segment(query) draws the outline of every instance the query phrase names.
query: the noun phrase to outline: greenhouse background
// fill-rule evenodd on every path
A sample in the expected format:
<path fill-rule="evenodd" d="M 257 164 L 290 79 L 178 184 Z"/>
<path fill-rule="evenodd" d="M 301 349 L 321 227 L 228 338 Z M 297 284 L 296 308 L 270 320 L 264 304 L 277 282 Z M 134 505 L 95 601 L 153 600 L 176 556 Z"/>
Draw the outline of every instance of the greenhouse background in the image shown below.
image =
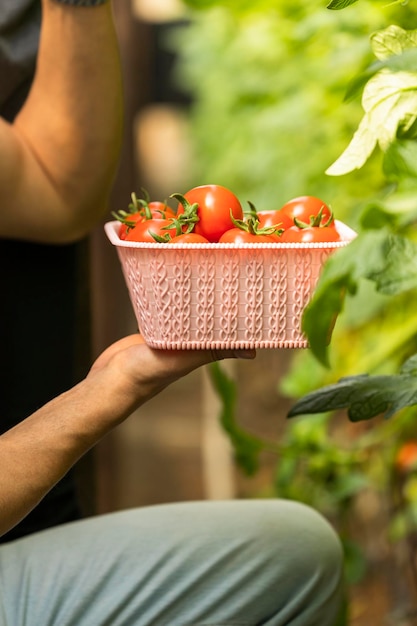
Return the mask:
<path fill-rule="evenodd" d="M 335 11 L 318 2 L 260 0 L 256 2 L 175 1 L 122 1 L 115 8 L 124 64 L 127 124 L 121 165 L 113 193 L 112 210 L 125 209 L 133 192 L 145 188 L 153 198 L 163 199 L 201 183 L 217 183 L 232 189 L 244 203 L 253 202 L 258 209 L 278 208 L 290 198 L 307 194 L 318 196 L 331 206 L 335 215 L 370 240 L 375 229 L 415 241 L 417 155 L 415 141 L 417 109 L 416 12 L 411 3 L 358 2 Z M 417 433 L 415 405 L 401 409 L 388 420 L 380 414 L 359 422 L 350 421 L 345 410 L 287 419 L 289 408 L 302 396 L 347 376 L 396 374 L 404 361 L 417 351 L 416 282 L 413 262 L 404 258 L 404 269 L 413 278 L 404 289 L 384 293 L 364 275 L 345 300 L 328 349 L 330 367 L 326 367 L 311 350 L 260 351 L 255 363 L 233 363 L 222 368 L 237 386 L 236 414 L 227 416 L 229 433 L 219 421 L 224 401 L 214 390 L 209 370 L 194 373 L 173 386 L 104 440 L 94 454 L 97 467 L 95 490 L 97 511 L 177 500 L 238 497 L 289 498 L 304 501 L 321 511 L 335 526 L 344 540 L 352 626 L 414 625 L 417 613 L 416 525 L 417 519 Z M 391 138 L 381 141 L 357 168 L 337 177 L 325 173 L 346 149 L 365 115 L 361 98 L 365 83 L 382 67 L 382 72 L 411 76 L 407 98 Z M 111 341 L 137 328 L 114 250 L 107 244 L 100 224 L 92 236 L 93 344 L 96 354 Z M 377 66 L 371 36 L 395 25 L 401 29 L 394 32 L 392 53 L 399 56 L 406 50 L 403 67 Z"/>

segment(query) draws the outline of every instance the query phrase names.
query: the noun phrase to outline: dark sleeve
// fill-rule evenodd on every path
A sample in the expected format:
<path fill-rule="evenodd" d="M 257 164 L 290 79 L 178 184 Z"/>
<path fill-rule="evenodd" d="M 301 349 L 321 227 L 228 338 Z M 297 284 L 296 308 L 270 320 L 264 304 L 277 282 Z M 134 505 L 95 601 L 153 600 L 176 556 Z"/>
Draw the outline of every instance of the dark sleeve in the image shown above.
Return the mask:
<path fill-rule="evenodd" d="M 41 7 L 40 0 L 0 0 L 1 9 L 0 14 L 0 112 L 2 116 L 11 120 L 21 105 L 26 95 L 35 70 L 41 19 Z"/>

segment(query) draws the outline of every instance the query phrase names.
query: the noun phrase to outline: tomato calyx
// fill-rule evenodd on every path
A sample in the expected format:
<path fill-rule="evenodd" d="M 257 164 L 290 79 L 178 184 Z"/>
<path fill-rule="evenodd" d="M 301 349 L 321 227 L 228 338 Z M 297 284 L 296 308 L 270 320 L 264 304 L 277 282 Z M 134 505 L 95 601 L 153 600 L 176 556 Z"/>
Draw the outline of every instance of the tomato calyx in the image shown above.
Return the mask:
<path fill-rule="evenodd" d="M 174 218 L 170 218 L 170 224 L 162 228 L 161 231 L 168 231 L 163 235 L 157 234 L 149 231 L 150 234 L 156 242 L 161 243 L 169 243 L 173 237 L 179 237 L 180 235 L 191 234 L 193 230 L 194 226 L 194 222 L 187 217 L 182 214 Z"/>
<path fill-rule="evenodd" d="M 190 203 L 186 197 L 180 193 L 173 193 L 169 197 L 177 200 L 181 204 L 184 212 L 177 216 L 177 219 L 182 221 L 182 223 L 186 225 L 190 225 L 191 229 L 187 232 L 191 232 L 194 226 L 200 219 L 197 212 L 199 207 L 198 203 Z"/>
<path fill-rule="evenodd" d="M 235 227 L 253 235 L 281 235 L 283 231 L 279 224 L 265 227 L 259 227 L 260 220 L 255 206 L 252 202 L 248 201 L 248 203 L 250 210 L 245 212 L 245 216 L 243 220 L 234 218 L 234 217 L 231 211 L 230 214 L 231 220 Z"/>
<path fill-rule="evenodd" d="M 174 216 L 174 211 L 168 206 L 166 202 L 156 201 L 151 201 L 148 192 L 142 188 L 141 190 L 144 197 L 139 199 L 134 191 L 131 195 L 131 201 L 128 206 L 128 211 L 121 210 L 110 213 L 129 230 L 134 227 L 139 220 L 148 220 L 157 218 L 164 219 L 167 217 Z"/>
<path fill-rule="evenodd" d="M 279 236 L 284 232 L 281 222 L 267 226 L 260 227 L 260 218 L 256 206 L 250 201 L 248 201 L 249 211 L 245 211 L 245 220 L 235 220 L 232 215 L 232 220 L 236 227 L 241 228 L 247 232 L 257 235 L 268 235 L 275 234 Z"/>
<path fill-rule="evenodd" d="M 323 222 L 324 216 L 324 211 L 327 207 L 323 204 L 317 214 L 311 215 L 308 223 L 301 220 L 294 216 L 294 225 L 301 229 L 312 228 L 326 228 L 332 225 L 334 221 L 334 217 L 331 211 L 327 219 Z"/>

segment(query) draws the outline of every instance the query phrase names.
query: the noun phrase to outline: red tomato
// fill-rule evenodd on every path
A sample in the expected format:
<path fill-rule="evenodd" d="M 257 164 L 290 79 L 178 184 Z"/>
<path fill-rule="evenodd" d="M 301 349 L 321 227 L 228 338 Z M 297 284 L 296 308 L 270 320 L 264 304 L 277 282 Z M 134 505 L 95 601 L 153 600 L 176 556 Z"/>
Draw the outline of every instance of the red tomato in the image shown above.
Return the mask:
<path fill-rule="evenodd" d="M 150 201 L 147 205 L 151 218 L 164 219 L 168 219 L 176 216 L 175 211 L 165 203 L 160 201 Z M 144 213 L 146 210 L 144 207 Z"/>
<path fill-rule="evenodd" d="M 395 465 L 397 469 L 401 472 L 406 472 L 417 468 L 417 441 L 408 441 L 403 444 L 398 451 L 395 460 Z"/>
<path fill-rule="evenodd" d="M 284 243 L 306 243 L 329 242 L 343 241 L 341 236 L 333 225 L 330 226 L 322 227 L 313 227 L 301 228 L 294 226 L 284 231 L 284 232 L 280 237 L 280 241 Z"/>
<path fill-rule="evenodd" d="M 143 217 L 142 212 L 138 211 L 138 212 L 126 215 L 121 222 L 119 229 L 119 235 L 120 239 L 125 239 L 128 232 L 138 221 L 143 221 Z M 120 216 L 118 219 L 122 219 Z"/>
<path fill-rule="evenodd" d="M 183 195 L 190 205 L 197 204 L 197 215 L 199 219 L 194 226 L 194 232 L 208 239 L 209 242 L 217 242 L 224 232 L 234 227 L 231 217 L 231 213 L 235 219 L 243 219 L 243 209 L 237 197 L 228 189 L 219 185 L 203 185 L 193 188 Z M 180 203 L 178 208 L 177 215 L 184 213 L 184 206 Z"/>
<path fill-rule="evenodd" d="M 279 236 L 273 233 L 271 234 L 257 234 L 245 231 L 241 228 L 237 227 L 238 228 L 233 228 L 225 232 L 219 239 L 218 243 L 279 243 L 281 239 Z"/>
<path fill-rule="evenodd" d="M 139 221 L 134 227 L 130 229 L 125 238 L 126 241 L 147 242 L 157 243 L 155 239 L 152 235 L 153 234 L 159 237 L 165 237 L 171 233 L 175 233 L 175 229 L 171 230 L 166 227 L 172 226 L 173 222 L 172 219 L 147 219 L 149 220 Z"/>
<path fill-rule="evenodd" d="M 290 227 L 294 225 L 294 219 L 287 214 L 279 209 L 277 210 L 266 210 L 258 211 L 257 215 L 259 219 L 259 228 L 267 228 L 274 227 L 279 228 L 285 230 Z"/>
<path fill-rule="evenodd" d="M 300 196 L 289 201 L 282 206 L 280 210 L 281 215 L 289 217 L 293 224 L 295 219 L 306 224 L 310 225 L 319 214 L 321 214 L 320 225 L 329 225 L 333 220 L 333 215 L 330 207 L 317 197 L 311 196 Z M 317 226 L 320 224 L 315 224 L 313 225 Z"/>
<path fill-rule="evenodd" d="M 194 232 L 190 233 L 185 233 L 172 237 L 169 243 L 185 243 L 189 244 L 200 243 L 210 243 L 205 237 Z"/>
<path fill-rule="evenodd" d="M 125 239 L 128 232 L 139 221 L 144 221 L 150 219 L 168 219 L 175 216 L 175 213 L 173 209 L 163 202 L 159 201 L 154 201 L 148 202 L 134 199 L 136 200 L 135 204 L 128 205 L 131 208 L 136 207 L 130 214 L 123 211 L 112 214 L 122 222 L 119 229 L 119 235 L 120 239 Z"/>

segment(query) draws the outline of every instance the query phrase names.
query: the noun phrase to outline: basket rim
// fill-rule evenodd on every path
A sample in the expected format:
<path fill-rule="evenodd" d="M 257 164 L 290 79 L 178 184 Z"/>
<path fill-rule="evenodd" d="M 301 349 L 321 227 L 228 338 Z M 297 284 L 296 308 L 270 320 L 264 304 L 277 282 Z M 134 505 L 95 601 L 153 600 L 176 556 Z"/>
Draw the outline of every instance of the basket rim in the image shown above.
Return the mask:
<path fill-rule="evenodd" d="M 160 243 L 127 241 L 119 238 L 117 229 L 121 223 L 117 220 L 109 221 L 104 224 L 104 230 L 109 240 L 114 246 L 122 248 L 139 249 L 154 249 L 173 250 L 184 249 L 189 251 L 198 250 L 222 250 L 265 249 L 269 250 L 298 249 L 304 250 L 309 249 L 334 249 L 343 248 L 357 236 L 356 232 L 344 223 L 336 219 L 334 219 L 340 233 L 346 238 L 342 241 L 334 242 L 300 243 L 264 243 L 242 243 L 238 244 L 232 243 Z"/>

